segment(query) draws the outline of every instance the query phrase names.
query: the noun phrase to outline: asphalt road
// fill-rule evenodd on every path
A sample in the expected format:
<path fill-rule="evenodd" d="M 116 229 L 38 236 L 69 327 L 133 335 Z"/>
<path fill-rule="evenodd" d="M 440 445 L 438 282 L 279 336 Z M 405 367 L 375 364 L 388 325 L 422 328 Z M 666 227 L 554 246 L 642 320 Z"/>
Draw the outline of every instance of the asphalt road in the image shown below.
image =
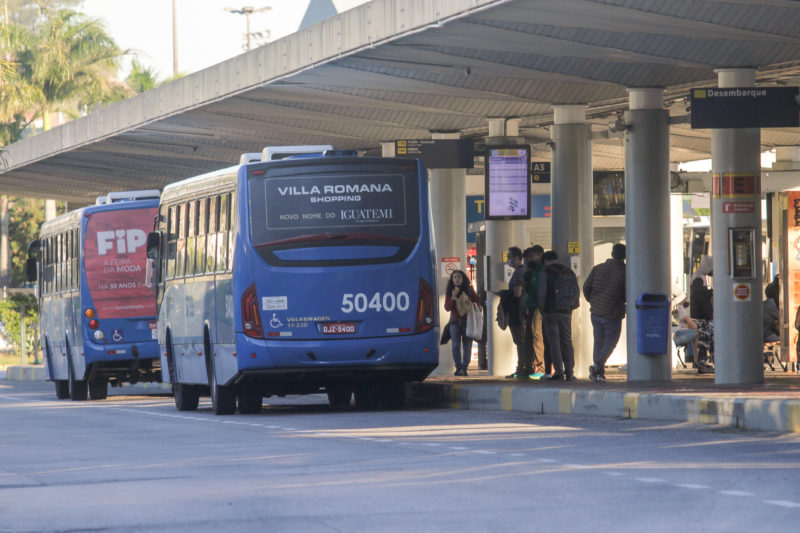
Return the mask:
<path fill-rule="evenodd" d="M 146 394 L 145 389 L 112 390 L 109 400 L 97 402 L 57 401 L 50 383 L 0 381 L 0 531 L 156 531 L 349 531 L 494 531 L 797 531 L 800 527 L 800 435 L 774 435 L 644 421 L 521 413 L 436 410 L 365 412 L 331 409 L 323 396 L 295 397 L 272 401 L 260 415 L 215 417 L 206 398 L 197 412 L 178 413 L 170 397 Z"/>

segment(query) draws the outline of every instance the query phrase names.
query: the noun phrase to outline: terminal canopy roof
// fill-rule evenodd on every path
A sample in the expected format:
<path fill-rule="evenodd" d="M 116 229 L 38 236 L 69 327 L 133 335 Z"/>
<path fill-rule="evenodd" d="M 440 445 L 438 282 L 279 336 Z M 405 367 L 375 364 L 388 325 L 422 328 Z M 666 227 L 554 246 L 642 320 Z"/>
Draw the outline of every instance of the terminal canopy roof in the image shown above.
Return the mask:
<path fill-rule="evenodd" d="M 256 152 L 269 145 L 326 144 L 378 154 L 381 141 L 430 138 L 433 131 L 459 132 L 480 146 L 488 132 L 488 117 L 520 118 L 520 134 L 534 146 L 534 160 L 549 161 L 548 140 L 553 104 L 583 104 L 594 131 L 593 162 L 595 169 L 623 169 L 623 139 L 609 132 L 608 124 L 628 108 L 627 88 L 663 86 L 671 118 L 671 161 L 680 162 L 710 158 L 710 130 L 692 130 L 687 122 L 689 88 L 716 86 L 716 67 L 756 67 L 757 85 L 800 85 L 800 2 L 783 0 L 375 0 L 282 39 L 7 147 L 5 171 L 0 176 L 0 193 L 87 202 L 111 190 L 160 188 L 171 182 L 236 163 L 243 152 Z M 762 129 L 762 147 L 800 145 L 800 129 Z"/>

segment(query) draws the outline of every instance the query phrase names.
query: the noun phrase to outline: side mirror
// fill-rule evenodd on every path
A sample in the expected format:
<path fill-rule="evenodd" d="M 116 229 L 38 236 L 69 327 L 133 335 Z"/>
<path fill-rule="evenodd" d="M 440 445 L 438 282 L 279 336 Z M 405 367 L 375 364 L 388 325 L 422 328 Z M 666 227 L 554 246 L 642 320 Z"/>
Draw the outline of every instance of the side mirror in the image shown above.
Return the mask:
<path fill-rule="evenodd" d="M 36 261 L 40 260 L 41 256 L 41 245 L 39 239 L 36 239 L 29 242 L 27 246 L 28 258 Z"/>
<path fill-rule="evenodd" d="M 159 259 L 160 243 L 160 234 L 157 232 L 150 232 L 147 236 L 147 249 L 146 254 L 149 259 L 153 259 L 155 260 Z"/>
<path fill-rule="evenodd" d="M 25 263 L 26 279 L 29 282 L 35 282 L 37 279 L 37 261 L 32 258 L 28 258 Z"/>

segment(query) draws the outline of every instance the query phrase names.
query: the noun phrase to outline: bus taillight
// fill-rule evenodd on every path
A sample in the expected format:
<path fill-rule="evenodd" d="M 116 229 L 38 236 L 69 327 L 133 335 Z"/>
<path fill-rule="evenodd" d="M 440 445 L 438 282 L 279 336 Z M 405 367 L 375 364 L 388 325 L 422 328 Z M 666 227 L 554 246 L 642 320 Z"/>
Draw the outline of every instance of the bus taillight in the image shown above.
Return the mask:
<path fill-rule="evenodd" d="M 255 284 L 253 284 L 245 290 L 242 296 L 241 302 L 242 308 L 242 324 L 245 335 L 256 338 L 263 338 L 263 330 Z"/>
<path fill-rule="evenodd" d="M 420 279 L 418 302 L 415 318 L 415 325 L 414 332 L 419 333 L 426 332 L 433 328 L 434 324 L 434 308 L 433 306 L 434 296 L 432 287 L 425 280 Z"/>

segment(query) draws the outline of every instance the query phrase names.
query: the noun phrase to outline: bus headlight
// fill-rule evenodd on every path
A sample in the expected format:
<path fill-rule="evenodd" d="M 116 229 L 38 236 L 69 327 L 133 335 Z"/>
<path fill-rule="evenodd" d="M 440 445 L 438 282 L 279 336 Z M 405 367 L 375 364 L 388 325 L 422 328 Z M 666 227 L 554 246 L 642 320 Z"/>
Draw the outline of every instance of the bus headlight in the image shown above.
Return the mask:
<path fill-rule="evenodd" d="M 103 332 L 100 330 L 95 330 L 93 334 L 95 340 L 99 341 L 103 340 L 104 336 Z"/>

